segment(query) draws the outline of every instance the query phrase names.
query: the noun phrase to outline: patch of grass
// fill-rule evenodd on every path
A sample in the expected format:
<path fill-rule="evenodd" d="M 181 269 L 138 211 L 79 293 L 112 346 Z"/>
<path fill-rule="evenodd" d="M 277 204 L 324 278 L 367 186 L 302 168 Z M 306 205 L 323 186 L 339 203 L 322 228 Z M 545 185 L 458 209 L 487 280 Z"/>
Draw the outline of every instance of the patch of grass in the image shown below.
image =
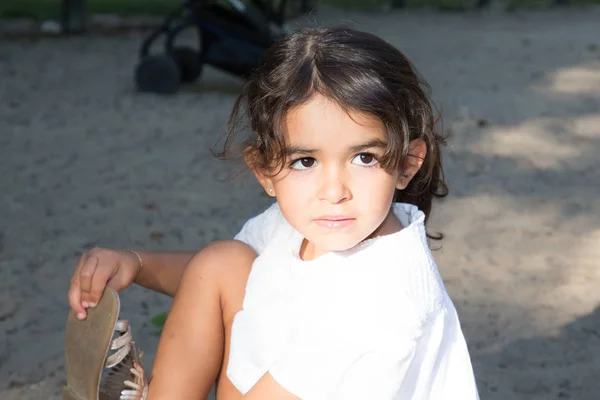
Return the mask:
<path fill-rule="evenodd" d="M 58 17 L 60 13 L 59 3 L 51 1 L 14 0 L 13 0 L 3 0 L 0 4 L 0 18 L 4 18 L 8 19 L 13 18 L 38 18 L 41 16 L 50 16 L 54 18 Z"/>
<path fill-rule="evenodd" d="M 152 333 L 159 336 L 161 333 L 167 318 L 167 313 L 160 313 L 151 318 L 151 322 L 157 329 Z"/>
<path fill-rule="evenodd" d="M 405 8 L 430 8 L 444 11 L 453 12 L 471 10 L 476 8 L 478 0 L 404 0 Z M 324 4 L 357 11 L 362 11 L 377 10 L 386 5 L 393 4 L 394 0 L 319 0 L 319 4 Z M 507 11 L 523 9 L 543 9 L 552 7 L 556 5 L 556 0 L 506 0 L 505 4 Z M 594 4 L 600 4 L 600 0 L 566 0 L 567 5 L 576 6 Z"/>
<path fill-rule="evenodd" d="M 177 8 L 180 4 L 180 0 L 85 0 L 86 9 L 88 13 L 102 13 L 122 15 L 165 15 Z M 0 0 L 0 18 L 21 18 L 25 17 L 34 18 L 38 20 L 51 19 L 60 19 L 62 8 L 62 0 Z"/>
<path fill-rule="evenodd" d="M 508 0 L 506 4 L 506 11 L 527 10 L 544 9 L 553 7 L 557 5 L 556 1 L 552 0 Z M 600 4 L 600 0 L 567 0 L 564 5 L 571 6 L 596 5 Z"/>
<path fill-rule="evenodd" d="M 180 5 L 180 0 L 85 0 L 87 13 L 102 13 L 122 15 L 155 15 L 162 16 L 167 14 Z M 62 0 L 0 0 L 0 18 L 15 18 L 30 17 L 38 20 L 51 19 L 61 19 Z M 380 10 L 383 5 L 392 4 L 395 0 L 318 0 L 317 3 L 355 11 L 365 11 Z M 407 7 L 431 7 L 443 10 L 464 10 L 470 7 L 476 0 L 405 0 Z M 528 1 L 544 1 L 542 0 L 524 0 Z"/>
<path fill-rule="evenodd" d="M 87 13 L 102 13 L 122 15 L 150 15 L 165 16 L 180 5 L 180 0 L 85 0 Z M 53 19 L 60 20 L 63 0 L 0 0 L 0 18 L 33 18 L 38 20 Z M 420 8 L 424 7 L 437 9 L 443 11 L 462 11 L 472 9 L 476 6 L 477 0 L 404 0 L 406 8 Z M 366 11 L 379 10 L 385 5 L 393 4 L 395 0 L 318 0 L 318 4 L 328 5 L 356 11 Z M 548 8 L 556 5 L 555 0 L 506 0 L 506 10 L 510 11 L 524 9 L 533 9 Z M 591 4 L 600 4 L 600 0 L 568 0 L 568 4 L 577 6 Z"/>

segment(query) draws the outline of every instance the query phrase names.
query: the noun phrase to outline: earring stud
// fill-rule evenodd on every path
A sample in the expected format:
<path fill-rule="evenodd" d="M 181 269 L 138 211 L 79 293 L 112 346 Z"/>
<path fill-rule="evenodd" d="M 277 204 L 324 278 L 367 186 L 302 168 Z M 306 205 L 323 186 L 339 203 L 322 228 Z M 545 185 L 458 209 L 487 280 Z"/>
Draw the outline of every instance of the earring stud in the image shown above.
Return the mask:
<path fill-rule="evenodd" d="M 269 188 L 271 189 L 268 189 L 269 194 L 272 194 L 273 193 L 273 189 Z"/>

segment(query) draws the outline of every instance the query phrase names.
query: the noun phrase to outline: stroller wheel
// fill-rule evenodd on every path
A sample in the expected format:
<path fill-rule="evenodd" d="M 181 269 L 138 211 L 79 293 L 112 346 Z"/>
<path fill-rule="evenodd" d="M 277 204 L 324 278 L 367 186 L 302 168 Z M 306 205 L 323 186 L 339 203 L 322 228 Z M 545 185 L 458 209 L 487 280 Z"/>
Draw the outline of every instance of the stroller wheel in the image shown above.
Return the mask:
<path fill-rule="evenodd" d="M 171 94 L 177 91 L 181 82 L 181 74 L 175 60 L 169 55 L 163 54 L 161 55 L 152 55 L 144 57 L 139 63 L 136 68 L 135 75 L 135 79 L 138 90 L 145 92 L 151 92 L 159 94 Z"/>
<path fill-rule="evenodd" d="M 186 47 L 174 47 L 171 54 L 179 68 L 179 70 L 182 82 L 193 82 L 201 75 L 202 69 L 202 64 L 200 60 L 200 54 L 192 48 Z"/>

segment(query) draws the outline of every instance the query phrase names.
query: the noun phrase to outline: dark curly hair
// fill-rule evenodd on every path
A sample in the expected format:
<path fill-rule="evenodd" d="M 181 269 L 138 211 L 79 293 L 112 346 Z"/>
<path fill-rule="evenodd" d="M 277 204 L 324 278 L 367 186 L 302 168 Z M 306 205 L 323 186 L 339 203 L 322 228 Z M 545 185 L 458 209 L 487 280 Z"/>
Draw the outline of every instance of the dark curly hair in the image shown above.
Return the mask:
<path fill-rule="evenodd" d="M 401 170 L 408 153 L 409 141 L 420 138 L 427 144 L 427 154 L 419 171 L 404 190 L 396 190 L 393 201 L 414 204 L 429 217 L 433 198 L 447 196 L 448 189 L 443 177 L 440 148 L 446 141 L 435 129 L 436 119 L 428 96 L 429 86 L 417 73 L 409 61 L 398 49 L 374 35 L 348 28 L 314 28 L 299 30 L 282 39 L 268 50 L 263 61 L 250 75 L 231 113 L 223 150 L 218 156 L 225 158 L 230 154 L 244 152 L 252 166 L 276 172 L 285 165 L 286 145 L 282 129 L 284 117 L 289 109 L 305 103 L 315 92 L 333 100 L 346 110 L 370 114 L 380 119 L 387 129 L 388 146 L 380 163 L 387 170 Z M 248 122 L 250 134 L 238 143 L 242 148 L 234 147 L 235 138 Z"/>

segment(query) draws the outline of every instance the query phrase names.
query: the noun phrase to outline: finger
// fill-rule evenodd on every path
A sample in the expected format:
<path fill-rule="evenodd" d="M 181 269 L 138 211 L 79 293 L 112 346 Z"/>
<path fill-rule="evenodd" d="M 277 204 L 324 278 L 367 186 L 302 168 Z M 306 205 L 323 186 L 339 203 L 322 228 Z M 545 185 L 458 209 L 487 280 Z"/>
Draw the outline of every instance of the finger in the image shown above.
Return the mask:
<path fill-rule="evenodd" d="M 112 276 L 117 267 L 109 268 L 105 268 L 97 267 L 93 276 L 91 284 L 91 289 L 89 293 L 89 300 L 88 302 L 90 307 L 95 307 L 99 302 L 102 296 L 104 290 Z"/>
<path fill-rule="evenodd" d="M 85 308 L 82 304 L 81 293 L 81 286 L 79 278 L 79 274 L 80 270 L 85 263 L 89 259 L 89 254 L 85 253 L 79 260 L 75 268 L 71 280 L 68 295 L 69 304 L 73 312 L 79 317 L 85 318 L 86 313 Z"/>
<path fill-rule="evenodd" d="M 86 261 L 81 268 L 79 272 L 79 279 L 80 283 L 81 291 L 83 295 L 88 294 L 91 292 L 93 276 L 98 264 L 98 256 L 90 256 Z"/>
<path fill-rule="evenodd" d="M 77 317 L 79 319 L 85 319 L 87 314 L 85 309 L 81 303 L 81 295 L 80 297 L 81 292 L 80 287 L 79 280 L 76 274 L 75 274 L 71 281 L 71 284 L 68 293 L 69 304 L 73 312 Z"/>

